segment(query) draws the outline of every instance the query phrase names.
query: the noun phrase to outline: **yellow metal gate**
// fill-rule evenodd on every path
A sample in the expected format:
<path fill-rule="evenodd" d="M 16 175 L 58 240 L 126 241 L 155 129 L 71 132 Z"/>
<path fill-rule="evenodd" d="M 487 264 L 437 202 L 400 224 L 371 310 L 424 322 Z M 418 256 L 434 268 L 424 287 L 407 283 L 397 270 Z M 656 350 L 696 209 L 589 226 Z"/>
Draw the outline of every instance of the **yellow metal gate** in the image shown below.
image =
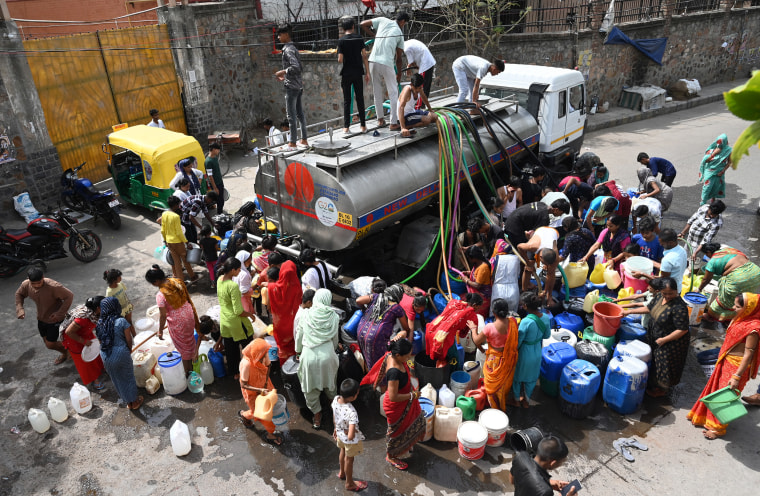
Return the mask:
<path fill-rule="evenodd" d="M 57 149 L 63 170 L 87 162 L 81 174 L 95 181 L 109 177 L 105 155 L 101 152 L 101 145 L 112 130 L 111 126 L 118 123 L 145 124 L 150 121 L 149 109 L 158 108 L 167 129 L 186 134 L 184 110 L 169 41 L 168 28 L 164 25 L 154 25 L 35 40 L 24 41 L 27 58 L 40 98 L 50 136 Z"/>

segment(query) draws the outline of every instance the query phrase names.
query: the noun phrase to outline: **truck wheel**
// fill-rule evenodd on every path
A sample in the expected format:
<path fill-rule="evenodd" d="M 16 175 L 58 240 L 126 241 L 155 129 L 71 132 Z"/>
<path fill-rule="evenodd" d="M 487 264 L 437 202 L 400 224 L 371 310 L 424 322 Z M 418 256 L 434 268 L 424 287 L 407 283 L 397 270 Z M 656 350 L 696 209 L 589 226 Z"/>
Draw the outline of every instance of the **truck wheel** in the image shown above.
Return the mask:
<path fill-rule="evenodd" d="M 69 239 L 69 248 L 74 258 L 82 262 L 87 263 L 94 261 L 100 255 L 102 248 L 102 243 L 99 237 L 93 232 L 89 230 L 83 230 L 78 233 L 74 233 Z"/>

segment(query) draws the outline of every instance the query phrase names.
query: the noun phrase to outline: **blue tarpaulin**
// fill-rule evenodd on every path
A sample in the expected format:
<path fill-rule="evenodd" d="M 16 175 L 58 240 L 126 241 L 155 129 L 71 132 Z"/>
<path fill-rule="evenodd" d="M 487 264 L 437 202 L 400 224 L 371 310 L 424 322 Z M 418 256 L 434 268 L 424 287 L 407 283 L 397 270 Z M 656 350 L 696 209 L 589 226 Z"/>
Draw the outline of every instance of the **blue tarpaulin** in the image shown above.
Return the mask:
<path fill-rule="evenodd" d="M 662 60 L 667 42 L 667 38 L 644 39 L 632 40 L 617 27 L 613 27 L 603 44 L 629 44 L 633 46 L 656 63 L 662 66 Z"/>

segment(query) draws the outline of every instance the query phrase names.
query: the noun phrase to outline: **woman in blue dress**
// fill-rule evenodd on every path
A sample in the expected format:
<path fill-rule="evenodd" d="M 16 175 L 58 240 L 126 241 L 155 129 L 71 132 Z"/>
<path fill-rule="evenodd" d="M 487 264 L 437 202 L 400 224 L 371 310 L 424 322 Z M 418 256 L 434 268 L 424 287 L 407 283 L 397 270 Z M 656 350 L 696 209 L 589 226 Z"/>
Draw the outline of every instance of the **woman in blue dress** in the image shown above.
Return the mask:
<path fill-rule="evenodd" d="M 526 317 L 521 320 L 518 330 L 518 355 L 513 382 L 512 390 L 514 399 L 524 408 L 529 408 L 529 400 L 540 374 L 542 340 L 550 338 L 551 332 L 550 316 L 541 312 L 542 300 L 536 293 L 526 292 L 521 295 L 521 305 L 527 312 Z"/>
<path fill-rule="evenodd" d="M 116 297 L 108 297 L 103 299 L 100 306 L 101 310 L 100 318 L 96 326 L 96 335 L 100 342 L 101 350 L 101 357 L 105 367 L 120 397 L 127 405 L 130 410 L 136 410 L 143 404 L 144 396 L 139 396 L 133 370 L 133 364 L 131 356 L 132 339 L 131 326 L 127 320 L 121 316 L 121 305 Z"/>

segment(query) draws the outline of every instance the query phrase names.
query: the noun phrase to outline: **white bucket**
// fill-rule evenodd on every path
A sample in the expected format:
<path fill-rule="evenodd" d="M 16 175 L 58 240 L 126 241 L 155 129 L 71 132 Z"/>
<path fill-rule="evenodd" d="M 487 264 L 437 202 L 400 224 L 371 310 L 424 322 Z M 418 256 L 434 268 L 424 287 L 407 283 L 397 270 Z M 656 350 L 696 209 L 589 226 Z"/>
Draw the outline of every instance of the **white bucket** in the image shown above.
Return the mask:
<path fill-rule="evenodd" d="M 463 364 L 463 370 L 470 375 L 470 379 L 467 390 L 476 389 L 481 375 L 482 368 L 480 362 L 476 361 L 468 361 Z"/>
<path fill-rule="evenodd" d="M 649 258 L 638 256 L 634 256 L 625 261 L 625 272 L 629 277 L 633 277 L 633 273 L 636 271 L 639 271 L 645 274 L 653 274 L 653 262 Z"/>
<path fill-rule="evenodd" d="M 191 248 L 187 250 L 187 254 L 186 256 L 188 263 L 195 264 L 201 264 L 201 259 L 202 251 L 199 245 L 195 244 L 196 243 L 191 243 Z"/>
<path fill-rule="evenodd" d="M 483 457 L 485 451 L 485 447 L 489 438 L 489 434 L 486 428 L 478 422 L 468 421 L 461 424 L 457 431 L 457 437 L 459 454 L 463 457 L 470 460 L 477 460 Z"/>
<path fill-rule="evenodd" d="M 137 334 L 145 332 L 151 332 L 155 331 L 154 327 L 156 326 L 156 321 L 150 318 L 142 318 L 137 320 L 134 325 L 135 330 Z"/>
<path fill-rule="evenodd" d="M 478 422 L 485 427 L 488 432 L 488 438 L 487 445 L 497 447 L 503 445 L 506 437 L 506 433 L 509 426 L 508 416 L 501 410 L 489 408 L 482 411 L 479 417 Z"/>
<path fill-rule="evenodd" d="M 154 305 L 152 306 L 146 310 L 146 317 L 152 319 L 156 322 L 160 321 L 159 320 L 160 314 L 160 310 L 158 306 Z"/>
<path fill-rule="evenodd" d="M 288 423 L 289 419 L 289 414 L 285 397 L 278 393 L 278 400 L 274 407 L 273 412 L 272 421 L 275 425 L 279 427 L 284 425 Z"/>

